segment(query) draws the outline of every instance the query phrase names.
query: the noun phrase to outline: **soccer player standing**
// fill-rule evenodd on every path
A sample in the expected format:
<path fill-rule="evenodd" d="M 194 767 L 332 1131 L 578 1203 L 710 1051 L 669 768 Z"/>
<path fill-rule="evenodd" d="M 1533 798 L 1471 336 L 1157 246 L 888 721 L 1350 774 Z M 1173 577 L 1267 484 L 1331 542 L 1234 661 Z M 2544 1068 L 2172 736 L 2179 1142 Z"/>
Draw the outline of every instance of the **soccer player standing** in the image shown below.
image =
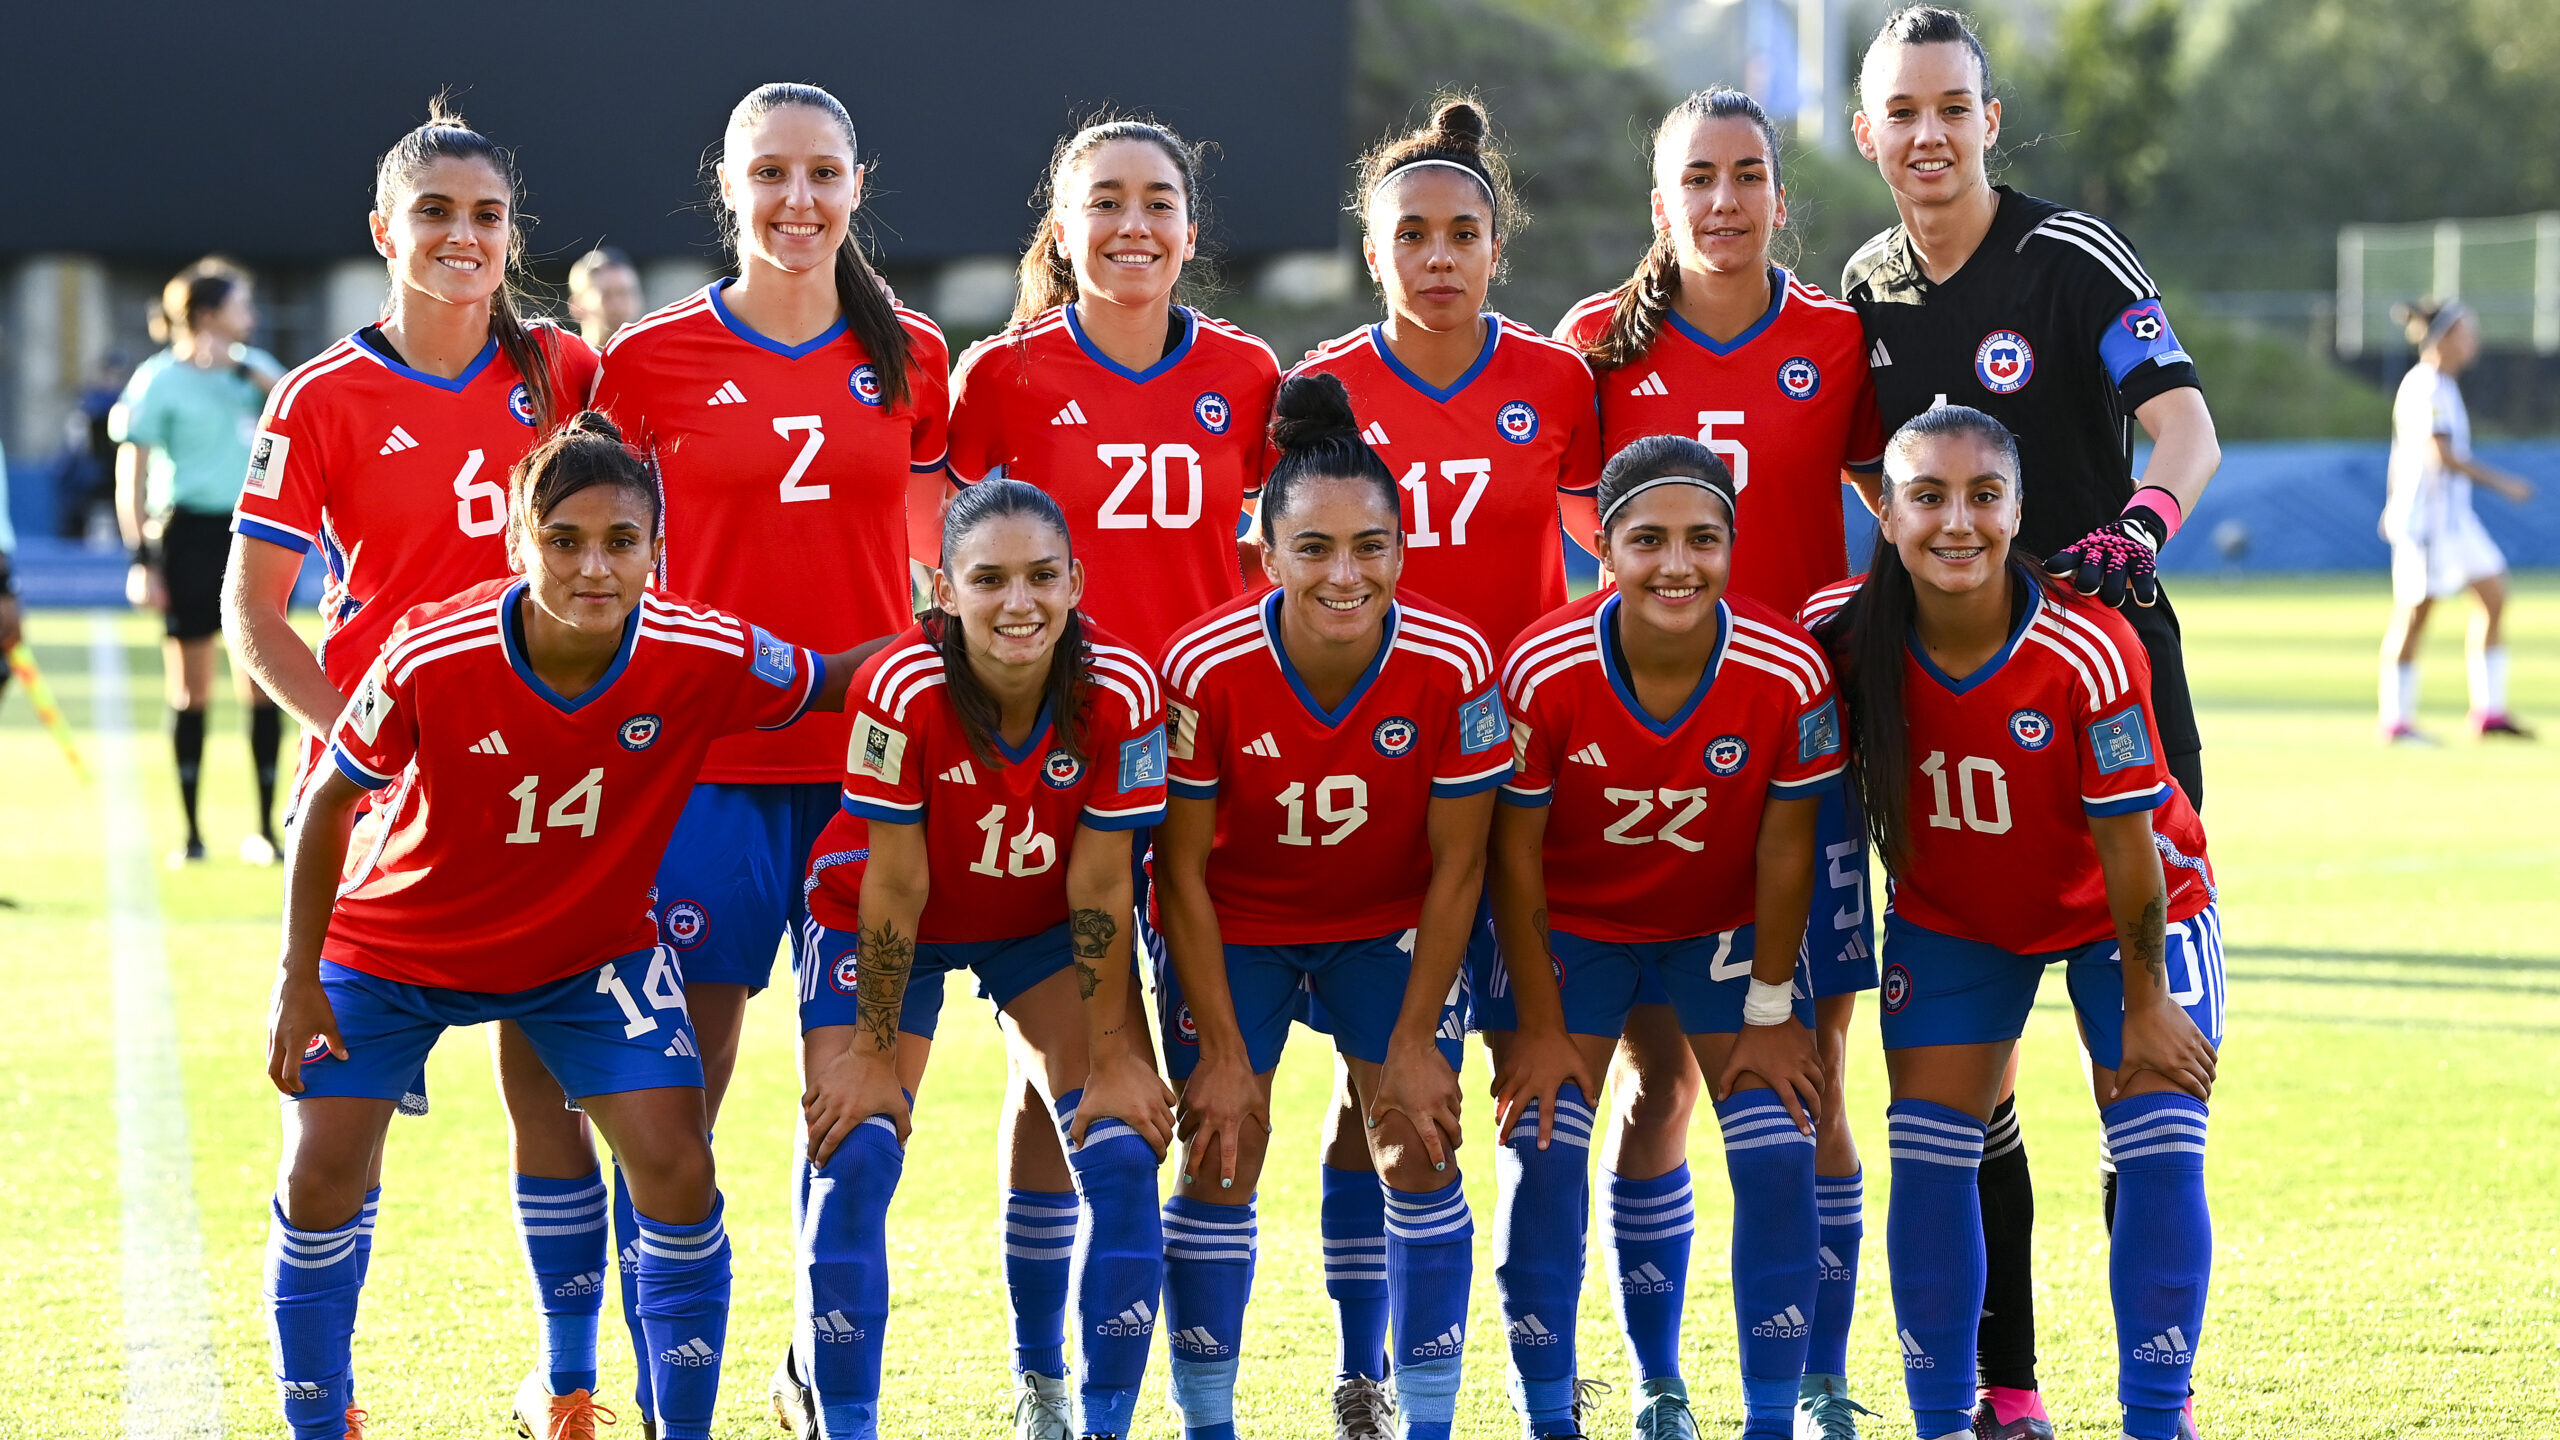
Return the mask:
<path fill-rule="evenodd" d="M 1692 95 L 1666 115 L 1653 141 L 1654 243 L 1628 281 L 1575 307 L 1559 330 L 1598 370 L 1604 451 L 1614 454 L 1645 436 L 1690 433 L 1724 459 L 1736 482 L 1729 592 L 1791 617 L 1813 590 L 1848 573 L 1840 501 L 1843 482 L 1869 490 L 1881 438 L 1857 313 L 1771 261 L 1787 213 L 1778 134 L 1757 102 L 1724 88 Z M 1681 1025 L 1647 971 L 1618 1056 L 1619 1116 L 1607 1162 L 1608 1248 L 1635 1379 L 1668 1436 L 1687 1418 L 1677 1346 L 1693 1215 L 1685 1138 L 1702 1078 Z M 1863 1223 L 1863 1172 L 1843 1107 L 1848 1030 L 1857 992 L 1876 985 L 1863 827 L 1846 786 L 1822 792 L 1817 825 L 1817 895 L 1807 949 L 1826 1076 L 1816 1147 L 1822 1206 L 1822 1276 L 1801 1400 L 1810 1426 L 1828 1440 L 1855 1436 L 1845 1371 Z"/>
<path fill-rule="evenodd" d="M 1303 984 L 1325 1004 L 1360 1107 L 1386 1214 L 1383 1252 L 1372 1261 L 1390 1301 L 1396 1390 L 1406 1440 L 1448 1440 L 1463 1356 L 1473 1225 L 1457 1172 L 1460 972 L 1477 915 L 1493 789 L 1512 773 L 1491 651 L 1473 628 L 1441 608 L 1397 598 L 1405 548 L 1393 473 L 1365 442 L 1338 378 L 1293 376 L 1278 393 L 1271 439 L 1280 452 L 1258 511 L 1271 591 L 1225 604 L 1178 634 L 1166 651 L 1172 797 L 1156 842 L 1157 929 L 1181 993 L 1161 992 L 1169 1063 L 1181 1086 L 1182 1186 L 1165 1206 L 1167 1328 L 1172 1338 L 1172 1386 L 1190 1440 L 1233 1440 L 1232 1395 L 1255 1256 L 1254 1192 L 1268 1142 L 1271 1084 Z"/>
<path fill-rule="evenodd" d="M 2120 606 L 2149 659 L 2163 760 L 2193 806 L 2203 801 L 2200 743 L 2180 651 L 2178 621 L 2154 574 L 2154 558 L 2195 504 L 2220 461 L 2213 425 L 2196 373 L 2131 245 L 2106 221 L 1988 183 L 1984 160 L 1999 138 L 2001 113 L 1981 45 L 1957 11 L 1922 5 L 1893 13 L 1872 40 L 1862 68 L 1856 142 L 1891 187 L 1901 222 L 1874 238 L 1849 261 L 1842 289 L 1863 317 L 1882 422 L 1889 431 L 1938 403 L 1972 404 L 2005 423 L 2038 487 L 2017 543 L 2083 592 Z M 2003 1440 L 2049 1433 L 2035 1389 L 2031 1249 L 2033 1191 L 2013 1104 L 2004 1099 L 1981 1176 L 1992 1275 L 1981 1349 L 1984 1385 Z M 2145 473 L 2133 476 L 2130 451 L 2136 422 L 2155 442 Z"/>
<path fill-rule="evenodd" d="M 809 1179 L 800 1235 L 805 1304 L 797 1356 L 813 1393 L 798 1433 L 859 1440 L 876 1435 L 888 1293 L 885 1215 L 902 1170 L 909 1106 L 925 1070 L 947 973 L 970 971 L 998 1009 L 1016 1069 L 1034 1077 L 1075 1171 L 1064 1227 L 1080 1237 L 1075 1262 L 1083 1368 L 1077 1434 L 1126 1435 L 1155 1329 L 1163 1253 L 1154 1176 L 1173 1121 L 1132 990 L 1132 837 L 1162 817 L 1167 760 L 1160 688 L 1150 664 L 1083 618 L 1087 575 L 1057 501 L 1025 481 L 982 479 L 949 506 L 933 613 L 876 654 L 860 671 L 843 806 L 812 854 L 810 907 L 818 938 L 800 975 Z"/>
<path fill-rule="evenodd" d="M 1866 576 L 1817 592 L 1804 613 L 1838 666 L 1870 829 L 1896 883 L 1885 929 L 1881 1019 L 1893 1100 L 1887 1114 L 1893 1176 L 1887 1242 L 1906 1388 L 1922 1440 L 2020 1432 L 2012 1421 L 1973 1417 L 1976 1338 L 1986 1277 L 1978 1168 L 2014 1050 L 2046 965 L 2062 961 L 2091 1064 L 2092 1087 L 2120 1188 L 2110 1260 L 2124 1434 L 2134 1440 L 2192 1436 L 2186 1405 L 2213 1252 L 2202 1160 L 2224 1003 L 2219 923 L 2202 825 L 2165 766 L 2144 653 L 2121 615 L 2012 559 L 2023 514 L 2018 452 L 1997 420 L 1966 406 L 1941 406 L 1904 425 L 1887 448 L 1878 542 Z"/>

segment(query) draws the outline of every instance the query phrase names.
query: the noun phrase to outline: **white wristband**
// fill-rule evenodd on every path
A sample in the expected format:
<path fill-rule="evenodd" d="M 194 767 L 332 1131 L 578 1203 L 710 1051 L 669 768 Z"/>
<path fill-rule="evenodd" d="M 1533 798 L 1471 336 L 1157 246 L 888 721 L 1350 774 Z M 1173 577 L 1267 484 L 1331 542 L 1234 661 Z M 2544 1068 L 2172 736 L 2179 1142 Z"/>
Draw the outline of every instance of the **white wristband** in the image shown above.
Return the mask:
<path fill-rule="evenodd" d="M 1793 1018 L 1792 984 L 1772 984 L 1753 977 L 1743 1005 L 1742 1017 L 1746 1025 L 1763 1026 L 1782 1023 Z"/>

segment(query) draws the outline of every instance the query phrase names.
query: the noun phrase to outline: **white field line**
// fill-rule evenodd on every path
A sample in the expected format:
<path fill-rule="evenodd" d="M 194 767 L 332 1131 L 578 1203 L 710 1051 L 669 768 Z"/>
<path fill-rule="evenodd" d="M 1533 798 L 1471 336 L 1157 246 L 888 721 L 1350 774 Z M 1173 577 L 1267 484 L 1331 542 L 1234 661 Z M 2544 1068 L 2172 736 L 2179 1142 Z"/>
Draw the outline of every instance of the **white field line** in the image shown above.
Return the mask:
<path fill-rule="evenodd" d="M 147 826 L 126 751 L 132 728 L 123 651 L 114 618 L 100 612 L 90 619 L 90 655 L 106 843 L 107 902 L 116 1045 L 115 1099 L 122 1223 L 122 1302 L 126 1376 L 124 1433 L 133 1440 L 218 1440 L 222 1433 L 222 1383 L 213 1348 L 208 1293 L 165 945 Z"/>

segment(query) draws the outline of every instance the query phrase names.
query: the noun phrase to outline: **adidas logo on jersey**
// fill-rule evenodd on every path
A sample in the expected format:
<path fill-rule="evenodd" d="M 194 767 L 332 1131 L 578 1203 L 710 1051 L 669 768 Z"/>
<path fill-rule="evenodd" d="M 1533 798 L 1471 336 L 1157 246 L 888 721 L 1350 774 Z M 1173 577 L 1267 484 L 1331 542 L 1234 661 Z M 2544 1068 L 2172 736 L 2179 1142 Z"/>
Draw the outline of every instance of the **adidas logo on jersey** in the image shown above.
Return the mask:
<path fill-rule="evenodd" d="M 1081 425 L 1087 423 L 1087 417 L 1076 401 L 1072 400 L 1049 422 L 1053 425 Z"/>
<path fill-rule="evenodd" d="M 716 1364 L 721 1354 L 697 1336 L 678 1346 L 660 1351 L 657 1358 L 662 1362 L 685 1367 L 701 1367 Z"/>
<path fill-rule="evenodd" d="M 1457 1324 L 1450 1327 L 1440 1335 L 1429 1341 L 1410 1347 L 1409 1356 L 1416 1359 L 1447 1358 L 1463 1354 L 1464 1336 L 1464 1324 Z"/>
<path fill-rule="evenodd" d="M 1111 1319 L 1096 1325 L 1093 1330 L 1096 1335 L 1119 1337 L 1142 1337 L 1151 1333 L 1154 1327 L 1154 1312 L 1147 1301 L 1141 1299 Z"/>
<path fill-rule="evenodd" d="M 725 381 L 706 403 L 712 405 L 744 403 L 745 397 L 734 381 Z"/>
<path fill-rule="evenodd" d="M 1607 763 L 1599 745 L 1594 741 L 1575 751 L 1568 757 L 1570 762 L 1606 767 Z"/>
<path fill-rule="evenodd" d="M 1217 1357 L 1232 1354 L 1234 1348 L 1220 1343 L 1205 1327 L 1193 1326 L 1172 1333 L 1168 1340 L 1171 1346 L 1187 1353 L 1204 1357 Z"/>
<path fill-rule="evenodd" d="M 383 457 L 416 448 L 419 443 L 400 426 L 396 424 L 377 453 Z"/>
<path fill-rule="evenodd" d="M 1631 396 L 1641 397 L 1656 396 L 1667 396 L 1669 392 L 1668 387 L 1657 371 L 1649 372 L 1646 378 L 1631 388 L 1628 392 Z"/>
<path fill-rule="evenodd" d="M 971 763 L 964 759 L 960 764 L 942 773 L 939 777 L 942 782 L 963 785 L 974 785 L 976 780 Z"/>
<path fill-rule="evenodd" d="M 847 1343 L 861 1340 L 867 1337 L 867 1332 L 844 1316 L 840 1308 L 814 1318 L 812 1322 L 817 1340 L 823 1343 Z"/>
<path fill-rule="evenodd" d="M 286 1379 L 278 1381 L 282 1399 L 289 1401 L 318 1401 L 329 1399 L 328 1386 L 317 1383 Z"/>
<path fill-rule="evenodd" d="M 1534 1314 L 1529 1314 L 1512 1323 L 1509 1329 L 1509 1340 L 1515 1346 L 1552 1346 L 1561 1342 Z"/>
<path fill-rule="evenodd" d="M 510 753 L 499 731 L 493 730 L 490 734 L 469 747 L 469 753 L 493 755 L 506 755 Z"/>
<path fill-rule="evenodd" d="M 1907 1370 L 1918 1369 L 1934 1369 L 1936 1363 L 1906 1328 L 1899 1331 L 1899 1340 L 1903 1354 L 1903 1362 Z"/>
<path fill-rule="evenodd" d="M 572 1276 L 550 1292 L 556 1297 L 570 1298 L 597 1295 L 602 1291 L 603 1272 L 597 1271 Z"/>
<path fill-rule="evenodd" d="M 1880 337 L 1872 345 L 1869 356 L 1870 369 L 1889 367 L 1892 363 L 1884 342 Z"/>
<path fill-rule="evenodd" d="M 1371 446 L 1383 446 L 1390 442 L 1381 422 L 1373 422 L 1361 431 L 1361 440 Z"/>
<path fill-rule="evenodd" d="M 1273 734 L 1267 731 L 1244 747 L 1245 753 L 1264 758 L 1280 759 L 1280 751 Z"/>
<path fill-rule="evenodd" d="M 1753 1326 L 1750 1333 L 1763 1338 L 1792 1339 L 1809 1334 L 1809 1322 L 1798 1306 L 1790 1305 L 1784 1310 Z"/>
<path fill-rule="evenodd" d="M 689 1029 L 677 1031 L 671 1043 L 661 1052 L 664 1056 L 672 1058 L 699 1058 L 699 1052 L 694 1042 L 693 1036 Z"/>
<path fill-rule="evenodd" d="M 2173 1326 L 2133 1350 L 2132 1359 L 2148 1363 L 2180 1365 L 2192 1363 L 2192 1347 L 2180 1326 Z"/>

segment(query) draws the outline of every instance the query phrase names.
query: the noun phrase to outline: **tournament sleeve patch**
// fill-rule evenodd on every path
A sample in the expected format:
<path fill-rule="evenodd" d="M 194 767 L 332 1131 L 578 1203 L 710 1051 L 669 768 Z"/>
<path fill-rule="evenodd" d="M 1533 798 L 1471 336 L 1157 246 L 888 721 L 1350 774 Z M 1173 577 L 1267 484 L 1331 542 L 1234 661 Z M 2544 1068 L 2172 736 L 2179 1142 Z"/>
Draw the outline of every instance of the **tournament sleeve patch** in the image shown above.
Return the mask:
<path fill-rule="evenodd" d="M 1189 760 L 1194 758 L 1199 720 L 1199 712 L 1181 701 L 1168 697 L 1168 749 L 1170 757 L 1177 760 Z"/>
<path fill-rule="evenodd" d="M 253 439 L 249 464 L 243 487 L 246 492 L 268 499 L 278 498 L 281 494 L 291 437 L 261 428 Z"/>
<path fill-rule="evenodd" d="M 897 786 L 900 782 L 907 739 L 904 733 L 883 724 L 869 715 L 861 714 L 856 717 L 849 744 L 847 768 L 851 771 L 869 775 L 886 785 Z"/>
<path fill-rule="evenodd" d="M 2121 311 L 2101 336 L 2097 349 L 2112 381 L 2120 386 L 2142 364 L 2172 365 L 2191 361 L 2171 329 L 2162 302 L 2156 298 L 2141 300 Z"/>
<path fill-rule="evenodd" d="M 367 746 L 376 745 L 381 723 L 393 709 L 393 701 L 385 685 L 382 667 L 378 663 L 368 673 L 347 706 L 341 721 L 342 727 L 351 731 Z"/>
<path fill-rule="evenodd" d="M 1822 757 L 1839 753 L 1842 747 L 1838 719 L 1836 696 L 1826 699 L 1818 709 L 1798 718 L 1799 739 L 1798 763 L 1810 763 Z"/>
<path fill-rule="evenodd" d="M 1121 743 L 1119 754 L 1119 791 L 1126 792 L 1162 784 L 1167 777 L 1167 740 L 1165 728 L 1159 725 L 1143 735 Z"/>
<path fill-rule="evenodd" d="M 2095 762 L 2100 774 L 2111 774 L 2130 768 L 2149 765 L 2153 759 L 2152 747 L 2141 708 L 2138 704 L 2090 724 L 2088 733 Z"/>
<path fill-rule="evenodd" d="M 788 688 L 795 682 L 798 672 L 797 647 L 776 638 L 759 626 L 750 625 L 752 644 L 751 669 L 756 676 L 777 687 Z"/>
<path fill-rule="evenodd" d="M 1463 703 L 1459 709 L 1460 747 L 1463 754 L 1478 754 L 1504 745 L 1509 740 L 1510 730 L 1498 690 L 1490 690 L 1482 697 Z"/>

